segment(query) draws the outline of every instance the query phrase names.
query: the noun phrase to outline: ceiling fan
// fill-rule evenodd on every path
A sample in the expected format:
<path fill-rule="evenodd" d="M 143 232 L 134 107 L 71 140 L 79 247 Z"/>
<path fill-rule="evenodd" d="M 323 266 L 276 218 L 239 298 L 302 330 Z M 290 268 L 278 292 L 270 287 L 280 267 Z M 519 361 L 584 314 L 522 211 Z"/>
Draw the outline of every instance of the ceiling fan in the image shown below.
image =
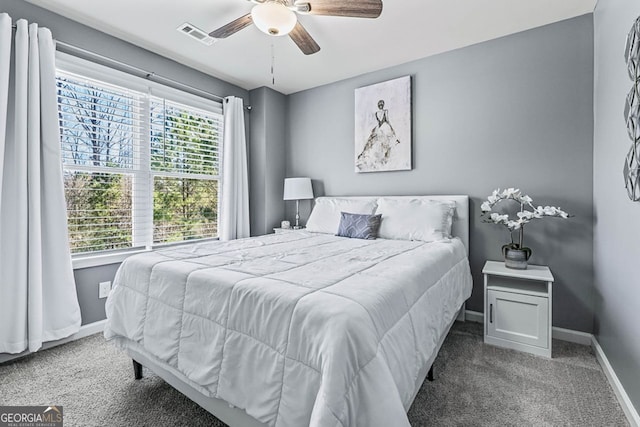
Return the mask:
<path fill-rule="evenodd" d="M 367 18 L 377 18 L 381 14 L 383 6 L 382 0 L 310 0 L 306 1 L 288 0 L 248 0 L 256 4 L 249 13 L 211 32 L 209 36 L 219 39 L 224 39 L 247 27 L 253 23 L 263 32 L 272 36 L 282 36 L 287 35 L 291 38 L 304 54 L 308 55 L 316 53 L 320 50 L 319 46 L 298 20 L 296 14 L 302 14 Z"/>

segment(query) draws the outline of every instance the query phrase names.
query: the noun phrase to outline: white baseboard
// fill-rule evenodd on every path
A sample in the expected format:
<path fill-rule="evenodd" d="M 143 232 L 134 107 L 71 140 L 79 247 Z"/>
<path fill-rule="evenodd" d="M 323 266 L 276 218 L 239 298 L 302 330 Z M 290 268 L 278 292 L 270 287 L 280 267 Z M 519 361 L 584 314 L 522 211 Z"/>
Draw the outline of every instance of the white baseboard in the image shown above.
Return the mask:
<path fill-rule="evenodd" d="M 631 401 L 629 397 L 608 360 L 602 348 L 593 334 L 556 327 L 552 327 L 553 338 L 556 339 L 591 346 L 594 350 L 596 357 L 626 416 L 632 427 L 640 427 L 640 416 Z M 478 323 L 484 323 L 484 314 L 480 312 L 466 310 L 466 320 Z"/>
<path fill-rule="evenodd" d="M 60 340 L 45 342 L 39 351 L 48 349 L 98 333 L 103 331 L 106 323 L 106 319 L 81 326 L 78 332 Z M 29 351 L 16 354 L 12 354 L 0 353 L 0 363 L 7 362 L 31 354 Z"/>
<path fill-rule="evenodd" d="M 571 330 L 557 327 L 553 327 L 552 330 L 553 338 L 559 340 L 566 341 L 583 345 L 591 346 L 592 334 L 579 331 Z M 484 323 L 484 314 L 480 312 L 466 310 L 466 320 L 469 321 L 479 323 Z"/>
<path fill-rule="evenodd" d="M 484 315 L 483 313 L 469 310 L 466 310 L 466 321 L 468 321 L 478 323 L 484 323 Z"/>
<path fill-rule="evenodd" d="M 631 401 L 623 386 L 609 362 L 607 357 L 595 336 L 592 336 L 591 344 L 597 359 L 603 370 L 626 416 L 632 427 L 640 427 L 640 416 Z"/>
<path fill-rule="evenodd" d="M 575 343 L 587 346 L 590 346 L 593 336 L 592 334 L 584 332 L 572 330 L 556 327 L 552 327 L 552 338 L 560 340 Z"/>

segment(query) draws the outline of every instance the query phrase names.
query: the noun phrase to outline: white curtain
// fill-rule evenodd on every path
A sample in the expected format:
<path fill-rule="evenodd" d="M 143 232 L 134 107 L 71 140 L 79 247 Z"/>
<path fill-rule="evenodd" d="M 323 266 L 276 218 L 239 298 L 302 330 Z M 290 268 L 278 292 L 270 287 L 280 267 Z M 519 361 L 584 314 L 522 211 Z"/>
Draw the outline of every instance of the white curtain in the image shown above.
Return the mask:
<path fill-rule="evenodd" d="M 243 100 L 236 97 L 227 97 L 224 101 L 224 127 L 222 172 L 223 172 L 221 217 L 220 222 L 220 240 L 229 240 L 250 237 L 249 201 L 247 156 Z"/>
<path fill-rule="evenodd" d="M 67 234 L 66 211 L 60 155 L 60 141 L 56 97 L 54 46 L 50 31 L 22 20 L 16 22 L 17 28 L 12 38 L 12 19 L 6 14 L 0 14 L 0 289 L 0 353 L 14 353 L 39 350 L 43 342 L 64 338 L 78 331 L 81 323 L 80 311 L 76 293 Z"/>

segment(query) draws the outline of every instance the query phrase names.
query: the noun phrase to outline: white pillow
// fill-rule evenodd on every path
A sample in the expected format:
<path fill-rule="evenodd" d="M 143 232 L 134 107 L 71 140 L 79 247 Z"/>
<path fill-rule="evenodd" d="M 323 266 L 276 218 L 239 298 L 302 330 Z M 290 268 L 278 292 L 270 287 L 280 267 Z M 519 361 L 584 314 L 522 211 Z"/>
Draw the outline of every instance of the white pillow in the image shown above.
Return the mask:
<path fill-rule="evenodd" d="M 415 240 L 427 242 L 441 240 L 451 237 L 451 229 L 456 205 L 454 201 L 443 201 L 412 199 L 396 199 L 380 198 L 376 214 L 382 214 L 382 220 L 378 237 L 387 239 L 408 240 Z"/>
<path fill-rule="evenodd" d="M 356 214 L 373 214 L 377 206 L 375 199 L 364 199 L 360 200 L 354 199 L 346 199 L 322 197 L 316 199 L 315 205 L 307 222 L 306 227 L 307 231 L 313 232 L 333 234 L 335 235 L 338 231 L 341 217 L 341 212 L 346 212 Z"/>

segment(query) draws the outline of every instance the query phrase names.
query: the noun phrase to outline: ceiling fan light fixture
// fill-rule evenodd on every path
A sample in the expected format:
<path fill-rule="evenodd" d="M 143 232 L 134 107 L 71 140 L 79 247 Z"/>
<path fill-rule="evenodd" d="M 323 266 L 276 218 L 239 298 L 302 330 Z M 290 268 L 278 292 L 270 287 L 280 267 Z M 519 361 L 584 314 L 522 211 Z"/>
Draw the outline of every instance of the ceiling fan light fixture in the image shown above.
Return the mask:
<path fill-rule="evenodd" d="M 283 4 L 277 1 L 267 1 L 253 7 L 251 14 L 252 19 L 255 25 L 263 32 L 269 35 L 276 36 L 283 36 L 289 34 L 293 29 L 297 22 L 296 14 Z"/>

